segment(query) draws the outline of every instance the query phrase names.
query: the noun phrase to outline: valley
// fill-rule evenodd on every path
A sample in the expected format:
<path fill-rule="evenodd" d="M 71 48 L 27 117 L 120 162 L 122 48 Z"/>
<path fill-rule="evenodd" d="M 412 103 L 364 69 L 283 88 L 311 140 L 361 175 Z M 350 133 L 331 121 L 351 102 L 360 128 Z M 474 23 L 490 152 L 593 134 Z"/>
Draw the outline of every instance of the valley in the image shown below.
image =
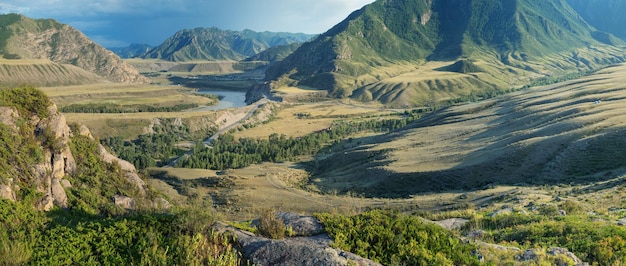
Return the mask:
<path fill-rule="evenodd" d="M 32 19 L 20 14 L 0 15 L 0 229 L 0 265 L 302 265 L 623 265 L 626 259 L 626 45 L 617 13 L 609 7 L 622 8 L 616 1 L 522 0 L 447 1 L 443 0 L 378 0 L 362 7 L 325 32 L 318 34 L 204 28 L 180 29 L 159 45 L 136 44 L 107 50 L 71 26 L 49 19 Z M 596 19 L 599 12 L 608 18 Z"/>

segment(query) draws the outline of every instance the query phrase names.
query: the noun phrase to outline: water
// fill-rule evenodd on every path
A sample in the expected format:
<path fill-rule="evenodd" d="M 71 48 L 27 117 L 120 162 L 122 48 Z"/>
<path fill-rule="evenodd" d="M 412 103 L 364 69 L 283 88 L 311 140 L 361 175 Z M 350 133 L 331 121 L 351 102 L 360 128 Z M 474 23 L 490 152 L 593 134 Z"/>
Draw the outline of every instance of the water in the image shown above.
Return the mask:
<path fill-rule="evenodd" d="M 198 109 L 193 109 L 198 111 L 213 110 L 219 110 L 229 108 L 235 108 L 242 107 L 246 106 L 245 99 L 246 92 L 244 91 L 229 90 L 209 89 L 202 89 L 196 93 L 203 94 L 209 94 L 218 95 L 220 98 L 218 105 L 205 107 Z"/>

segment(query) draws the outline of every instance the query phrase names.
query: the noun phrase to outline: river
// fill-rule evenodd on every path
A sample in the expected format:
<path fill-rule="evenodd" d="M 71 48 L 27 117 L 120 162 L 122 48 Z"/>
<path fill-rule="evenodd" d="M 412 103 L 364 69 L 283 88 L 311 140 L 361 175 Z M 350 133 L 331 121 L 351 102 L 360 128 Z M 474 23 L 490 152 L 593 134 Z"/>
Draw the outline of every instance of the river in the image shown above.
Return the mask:
<path fill-rule="evenodd" d="M 245 101 L 245 97 L 246 93 L 245 91 L 231 90 L 209 89 L 202 89 L 197 91 L 197 93 L 202 94 L 209 94 L 218 95 L 220 99 L 219 103 L 214 106 L 210 106 L 194 109 L 194 111 L 219 110 L 223 109 L 243 107 L 247 105 Z"/>

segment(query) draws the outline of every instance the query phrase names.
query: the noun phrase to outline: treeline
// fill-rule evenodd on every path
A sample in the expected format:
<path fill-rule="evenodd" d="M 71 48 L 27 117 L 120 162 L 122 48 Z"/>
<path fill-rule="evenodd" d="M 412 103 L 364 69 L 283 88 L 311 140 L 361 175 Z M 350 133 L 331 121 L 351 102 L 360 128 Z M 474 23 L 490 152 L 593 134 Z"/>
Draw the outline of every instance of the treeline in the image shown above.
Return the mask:
<path fill-rule="evenodd" d="M 129 113 L 152 112 L 176 112 L 189 109 L 198 107 L 199 105 L 194 103 L 180 104 L 172 106 L 153 106 L 141 104 L 129 105 L 107 104 L 102 104 L 92 103 L 90 104 L 73 104 L 60 108 L 60 112 L 71 113 Z"/>
<path fill-rule="evenodd" d="M 101 144 L 107 147 L 118 157 L 130 162 L 138 169 L 143 169 L 148 167 L 161 166 L 166 165 L 173 159 L 185 152 L 176 146 L 179 141 L 191 138 L 191 134 L 189 129 L 186 125 L 175 123 L 174 119 L 161 119 L 160 125 L 153 126 L 154 133 L 143 134 L 132 140 L 125 140 L 120 137 L 105 138 L 101 140 Z"/>
<path fill-rule="evenodd" d="M 212 143 L 212 147 L 205 147 L 201 144 L 196 145 L 193 154 L 179 161 L 177 166 L 187 168 L 197 168 L 219 170 L 245 167 L 249 165 L 264 162 L 280 162 L 294 160 L 297 156 L 314 154 L 331 142 L 337 142 L 351 135 L 361 132 L 367 131 L 386 132 L 404 127 L 421 116 L 419 111 L 405 112 L 404 117 L 400 119 L 393 119 L 371 120 L 356 122 L 342 122 L 333 124 L 330 128 L 323 129 L 305 136 L 296 138 L 274 133 L 266 139 L 242 138 L 236 141 L 234 136 L 230 134 L 224 134 Z"/>

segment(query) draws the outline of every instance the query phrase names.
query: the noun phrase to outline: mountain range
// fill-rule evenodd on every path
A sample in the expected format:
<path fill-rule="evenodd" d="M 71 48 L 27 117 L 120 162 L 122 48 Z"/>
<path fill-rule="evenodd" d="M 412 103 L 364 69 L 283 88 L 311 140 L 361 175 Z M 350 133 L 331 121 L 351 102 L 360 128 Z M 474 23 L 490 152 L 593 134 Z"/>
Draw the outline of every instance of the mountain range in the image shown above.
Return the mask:
<path fill-rule="evenodd" d="M 147 44 L 132 44 L 126 47 L 111 47 L 107 48 L 122 58 L 132 58 L 139 57 L 154 48 L 154 47 Z"/>
<path fill-rule="evenodd" d="M 166 40 L 160 45 L 140 56 L 143 58 L 152 59 L 162 59 L 175 62 L 201 60 L 226 60 L 239 61 L 253 56 L 271 47 L 301 43 L 306 41 L 313 37 L 312 35 L 297 33 L 261 32 L 257 32 L 249 30 L 237 31 L 224 30 L 212 27 L 214 28 L 198 28 L 181 30 Z"/>
<path fill-rule="evenodd" d="M 565 0 L 536 1 L 528 0 L 486 0 L 482 1 L 442 0 L 379 0 L 353 13 L 346 19 L 312 41 L 306 43 L 285 59 L 269 68 L 267 72 L 267 79 L 282 84 L 306 86 L 328 91 L 334 97 L 351 97 L 367 101 L 373 100 L 396 106 L 411 106 L 422 105 L 433 98 L 440 100 L 451 99 L 479 91 L 503 89 L 509 89 L 535 78 L 595 69 L 604 65 L 624 61 L 624 54 L 618 46 L 624 42 L 608 33 L 598 31 L 584 20 Z"/>

